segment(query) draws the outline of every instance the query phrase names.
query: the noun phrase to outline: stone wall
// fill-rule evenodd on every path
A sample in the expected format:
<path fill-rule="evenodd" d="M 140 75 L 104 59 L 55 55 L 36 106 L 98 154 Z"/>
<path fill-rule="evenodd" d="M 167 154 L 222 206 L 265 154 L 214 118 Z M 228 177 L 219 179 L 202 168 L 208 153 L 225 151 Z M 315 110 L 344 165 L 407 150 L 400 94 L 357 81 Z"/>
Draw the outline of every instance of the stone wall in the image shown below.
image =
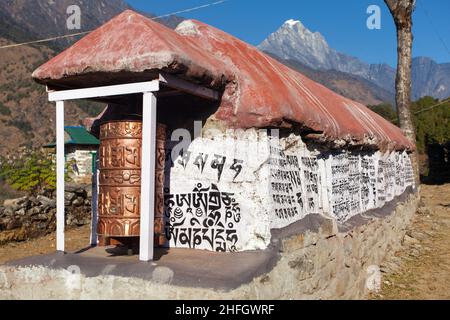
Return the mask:
<path fill-rule="evenodd" d="M 271 245 L 276 251 L 277 261 L 271 270 L 232 290 L 216 290 L 204 288 L 172 285 L 173 278 L 177 276 L 176 271 L 165 268 L 157 268 L 148 275 L 146 280 L 108 275 L 108 272 L 96 277 L 74 274 L 72 269 L 53 269 L 41 267 L 0 267 L 0 299 L 124 299 L 161 299 L 165 300 L 184 299 L 359 299 L 367 297 L 367 282 L 382 281 L 376 276 L 385 259 L 396 252 L 400 247 L 410 221 L 416 211 L 419 200 L 416 193 L 407 193 L 385 205 L 385 210 L 377 210 L 354 218 L 350 223 L 349 230 L 342 229 L 331 219 L 317 218 L 314 229 L 304 229 L 300 231 L 301 227 L 294 225 L 274 233 Z"/>
<path fill-rule="evenodd" d="M 22 241 L 42 236 L 50 233 L 56 231 L 56 200 L 50 192 L 43 192 L 36 196 L 26 196 L 18 199 L 6 200 L 0 208 L 0 245 L 12 241 Z M 66 215 L 66 225 L 70 227 L 86 225 L 90 223 L 91 219 L 91 210 L 92 188 L 90 185 L 80 186 L 69 184 L 66 187 L 65 197 Z"/>

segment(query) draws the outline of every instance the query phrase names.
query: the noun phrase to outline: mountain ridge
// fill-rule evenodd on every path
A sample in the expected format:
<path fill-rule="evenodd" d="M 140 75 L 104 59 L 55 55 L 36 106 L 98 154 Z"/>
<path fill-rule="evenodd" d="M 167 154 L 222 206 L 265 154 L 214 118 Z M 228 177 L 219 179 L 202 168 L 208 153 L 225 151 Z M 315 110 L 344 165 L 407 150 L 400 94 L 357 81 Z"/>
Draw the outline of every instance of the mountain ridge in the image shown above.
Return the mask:
<path fill-rule="evenodd" d="M 25 146 L 37 147 L 45 144 L 54 139 L 55 132 L 54 123 L 54 104 L 49 102 L 44 88 L 33 81 L 30 75 L 36 68 L 79 39 L 79 37 L 71 37 L 64 40 L 36 45 L 26 45 L 5 50 L 0 57 L 0 136 L 0 154 L 16 153 L 18 148 Z M 72 33 L 76 31 L 66 29 L 67 5 L 79 5 L 82 13 L 81 29 L 76 32 L 93 30 L 131 6 L 122 0 L 20 0 L 22 1 L 6 0 L 0 3 L 0 46 Z M 304 74 L 314 80 L 347 97 L 367 105 L 393 101 L 393 94 L 358 75 L 332 70 L 317 70 L 297 61 L 276 57 L 279 61 Z M 66 113 L 66 125 L 81 125 L 84 118 L 95 114 L 102 106 L 81 102 L 67 104 Z M 175 16 L 157 20 L 172 28 L 185 19 Z M 319 33 L 311 33 L 311 37 L 315 38 L 326 43 L 325 38 Z M 422 63 L 425 67 L 431 64 L 424 59 Z M 295 26 L 299 23 L 293 20 L 289 23 Z M 149 17 L 155 17 L 151 13 L 144 14 Z"/>
<path fill-rule="evenodd" d="M 284 60 L 296 61 L 316 70 L 334 70 L 347 73 L 361 77 L 394 94 L 396 70 L 387 64 L 368 64 L 357 58 L 340 52 L 330 47 L 325 38 L 318 32 L 313 32 L 308 29 L 298 20 L 290 19 L 285 22 L 278 30 L 268 36 L 258 47 L 262 51 L 270 53 Z M 422 57 L 415 57 L 412 62 L 413 88 L 413 101 L 425 96 L 431 96 L 440 99 L 450 97 L 450 63 L 439 64 L 430 58 Z"/>
<path fill-rule="evenodd" d="M 45 88 L 32 80 L 31 73 L 40 65 L 46 62 L 63 50 L 77 41 L 81 37 L 70 37 L 66 39 L 5 49 L 0 57 L 0 137 L 0 155 L 14 154 L 22 147 L 36 147 L 44 145 L 54 140 L 55 132 L 55 105 L 49 102 Z M 93 30 L 130 7 L 125 1 L 121 0 L 11 0 L 2 0 L 0 4 L 0 46 L 13 44 L 62 35 Z M 95 115 L 103 107 L 92 103 L 80 102 L 68 102 L 65 116 L 67 125 L 81 125 L 83 119 L 91 115 Z M 66 25 L 68 16 L 67 11 L 68 5 L 78 5 L 81 10 L 81 30 L 68 30 Z M 157 21 L 174 28 L 182 18 L 174 16 Z M 151 13 L 146 16 L 155 17 Z"/>

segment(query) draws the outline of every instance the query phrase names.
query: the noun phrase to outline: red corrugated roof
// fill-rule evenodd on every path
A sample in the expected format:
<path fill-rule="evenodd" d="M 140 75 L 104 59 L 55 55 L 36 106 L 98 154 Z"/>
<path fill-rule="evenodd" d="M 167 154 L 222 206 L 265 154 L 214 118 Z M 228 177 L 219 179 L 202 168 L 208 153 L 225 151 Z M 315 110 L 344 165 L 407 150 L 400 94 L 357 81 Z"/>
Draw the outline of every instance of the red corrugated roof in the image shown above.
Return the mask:
<path fill-rule="evenodd" d="M 62 53 L 39 68 L 32 75 L 41 83 L 54 84 L 88 74 L 100 74 L 143 73 L 159 70 L 178 74 L 209 87 L 226 87 L 216 117 L 225 122 L 231 127 L 241 128 L 262 127 L 277 127 L 287 123 L 296 123 L 306 128 L 323 133 L 324 140 L 331 141 L 343 146 L 354 145 L 376 146 L 381 149 L 414 149 L 413 145 L 404 137 L 399 128 L 393 125 L 361 104 L 341 96 L 267 56 L 254 47 L 222 31 L 197 21 L 185 21 L 174 31 L 132 11 L 128 10 L 90 34 Z"/>

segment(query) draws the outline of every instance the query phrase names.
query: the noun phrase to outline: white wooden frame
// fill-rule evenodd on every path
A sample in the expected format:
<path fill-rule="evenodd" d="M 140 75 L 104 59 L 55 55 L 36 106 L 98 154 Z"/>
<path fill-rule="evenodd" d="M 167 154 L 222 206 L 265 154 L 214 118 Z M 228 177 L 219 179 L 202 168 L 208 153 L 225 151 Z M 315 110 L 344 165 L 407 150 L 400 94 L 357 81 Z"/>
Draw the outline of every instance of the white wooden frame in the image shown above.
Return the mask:
<path fill-rule="evenodd" d="M 64 101 L 108 97 L 135 94 L 143 94 L 143 117 L 142 152 L 141 185 L 140 254 L 139 259 L 146 262 L 153 260 L 154 252 L 154 219 L 155 189 L 156 130 L 157 124 L 157 99 L 155 93 L 160 90 L 160 84 L 182 92 L 198 96 L 210 100 L 217 100 L 221 97 L 217 91 L 199 86 L 173 76 L 161 74 L 157 80 L 145 82 L 79 89 L 56 91 L 48 91 L 49 101 L 56 102 L 57 169 L 57 251 L 65 252 L 65 207 L 64 203 L 65 185 L 65 180 Z M 94 176 L 92 215 L 93 221 L 91 227 L 91 245 L 97 245 L 97 235 L 96 231 L 97 221 L 98 179 L 97 172 Z"/>
<path fill-rule="evenodd" d="M 143 93 L 143 126 L 142 149 L 142 162 L 141 179 L 142 183 L 141 200 L 140 257 L 140 261 L 149 261 L 153 260 L 154 247 L 154 212 L 155 168 L 156 136 L 156 116 L 157 100 L 154 92 L 159 91 L 159 80 L 147 82 L 82 89 L 49 92 L 49 101 L 56 101 L 57 163 L 57 233 L 56 241 L 57 251 L 65 252 L 65 207 L 64 203 L 65 185 L 65 162 L 64 119 L 64 101 L 70 100 L 94 98 Z M 91 241 L 93 243 L 97 242 L 95 230 L 92 230 Z M 96 209 L 93 214 L 93 218 L 97 218 Z M 93 229 L 97 222 L 93 222 L 92 229 Z"/>

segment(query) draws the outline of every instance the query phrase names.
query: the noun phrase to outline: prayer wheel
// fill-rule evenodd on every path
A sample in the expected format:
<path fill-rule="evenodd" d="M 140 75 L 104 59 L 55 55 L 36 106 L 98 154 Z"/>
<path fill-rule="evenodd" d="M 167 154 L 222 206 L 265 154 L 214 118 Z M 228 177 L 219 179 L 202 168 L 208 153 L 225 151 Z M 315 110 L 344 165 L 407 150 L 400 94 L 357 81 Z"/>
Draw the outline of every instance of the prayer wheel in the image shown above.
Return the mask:
<path fill-rule="evenodd" d="M 142 121 L 113 121 L 102 124 L 100 128 L 99 179 L 98 212 L 98 234 L 106 245 L 113 239 L 117 243 L 130 244 L 140 236 L 140 221 L 141 171 L 142 127 Z M 155 217 L 155 246 L 162 246 L 164 242 L 164 204 L 163 195 L 165 154 L 166 126 L 158 124 L 157 133 L 155 192 L 155 209 L 152 213 Z"/>

